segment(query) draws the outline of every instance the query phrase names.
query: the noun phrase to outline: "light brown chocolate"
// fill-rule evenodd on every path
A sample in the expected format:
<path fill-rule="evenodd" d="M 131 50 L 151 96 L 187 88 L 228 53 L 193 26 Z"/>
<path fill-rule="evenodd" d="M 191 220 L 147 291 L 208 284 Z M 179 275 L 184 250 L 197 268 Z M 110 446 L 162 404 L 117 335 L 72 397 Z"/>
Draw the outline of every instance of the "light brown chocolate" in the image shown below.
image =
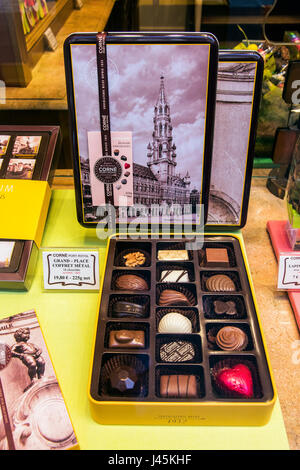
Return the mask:
<path fill-rule="evenodd" d="M 208 267 L 229 267 L 230 265 L 227 249 L 225 248 L 206 248 L 205 253 L 205 265 Z"/>
<path fill-rule="evenodd" d="M 206 280 L 206 287 L 208 291 L 215 292 L 228 292 L 228 291 L 232 292 L 236 290 L 235 284 L 229 276 L 222 274 L 217 274 L 210 277 Z"/>
<path fill-rule="evenodd" d="M 140 330 L 112 330 L 109 335 L 109 348 L 145 348 L 145 336 L 144 331 Z"/>
<path fill-rule="evenodd" d="M 162 375 L 160 378 L 160 396 L 168 398 L 197 398 L 197 383 L 195 375 Z"/>
<path fill-rule="evenodd" d="M 116 289 L 123 290 L 148 290 L 148 285 L 146 281 L 142 277 L 132 274 L 123 274 L 125 275 L 120 275 L 116 280 L 115 285 Z"/>
<path fill-rule="evenodd" d="M 190 302 L 186 296 L 186 295 L 181 292 L 174 289 L 164 289 L 161 293 L 158 302 L 160 306 L 164 306 L 185 305 L 190 305 Z"/>
<path fill-rule="evenodd" d="M 248 338 L 245 332 L 241 329 L 237 327 L 231 326 L 222 327 L 218 332 L 216 336 L 216 343 L 221 350 L 228 351 L 241 351 L 245 349 L 248 343 Z"/>

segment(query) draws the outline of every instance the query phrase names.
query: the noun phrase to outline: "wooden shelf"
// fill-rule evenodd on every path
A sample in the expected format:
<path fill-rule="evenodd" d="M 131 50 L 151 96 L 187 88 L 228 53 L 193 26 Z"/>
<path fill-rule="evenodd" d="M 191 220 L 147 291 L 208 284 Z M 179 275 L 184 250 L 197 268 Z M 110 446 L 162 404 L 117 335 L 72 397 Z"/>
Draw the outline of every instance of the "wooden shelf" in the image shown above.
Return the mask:
<path fill-rule="evenodd" d="M 51 25 L 51 24 L 57 17 L 61 13 L 64 8 L 69 2 L 71 0 L 58 0 L 56 1 L 52 1 L 48 2 L 48 6 L 49 12 L 34 28 L 25 38 L 26 40 L 26 47 L 28 52 L 33 48 L 35 44 L 39 41 L 45 32 Z"/>

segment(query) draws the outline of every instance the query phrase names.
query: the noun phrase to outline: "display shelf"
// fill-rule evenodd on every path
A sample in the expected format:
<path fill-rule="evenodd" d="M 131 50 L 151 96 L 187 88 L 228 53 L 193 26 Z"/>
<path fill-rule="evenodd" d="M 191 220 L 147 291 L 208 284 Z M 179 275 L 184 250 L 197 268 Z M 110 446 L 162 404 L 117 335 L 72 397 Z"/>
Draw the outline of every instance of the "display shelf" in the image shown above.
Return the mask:
<path fill-rule="evenodd" d="M 54 20 L 59 21 L 59 16 L 63 14 L 64 7 L 65 8 L 69 2 L 69 4 L 73 3 L 73 0 L 58 0 L 56 1 L 52 0 L 47 3 L 48 7 L 48 13 L 43 19 L 39 21 L 32 31 L 26 36 L 26 45 L 27 51 L 30 51 L 35 44 L 40 40 L 45 32 L 51 25 Z"/>
<path fill-rule="evenodd" d="M 130 432 L 124 432 L 124 426 L 106 426 L 97 424 L 92 418 L 89 411 L 87 391 L 88 387 L 88 378 L 95 324 L 97 315 L 98 293 L 46 292 L 42 290 L 42 263 L 40 257 L 34 282 L 30 291 L 23 295 L 8 294 L 1 292 L 0 319 L 19 312 L 35 308 L 39 317 L 60 385 L 65 398 L 79 443 L 81 450 L 92 450 L 111 449 L 122 450 L 135 448 L 136 450 L 149 449 L 165 449 L 214 450 L 219 449 L 288 450 L 288 443 L 279 401 L 277 401 L 271 421 L 266 426 L 222 427 L 204 427 L 200 426 L 186 427 L 169 426 L 166 433 L 166 428 L 161 426 L 130 426 Z M 72 189 L 54 190 L 42 247 L 98 247 L 100 256 L 100 272 L 104 269 L 105 242 L 97 239 L 94 229 L 85 229 L 76 221 L 75 196 Z"/>

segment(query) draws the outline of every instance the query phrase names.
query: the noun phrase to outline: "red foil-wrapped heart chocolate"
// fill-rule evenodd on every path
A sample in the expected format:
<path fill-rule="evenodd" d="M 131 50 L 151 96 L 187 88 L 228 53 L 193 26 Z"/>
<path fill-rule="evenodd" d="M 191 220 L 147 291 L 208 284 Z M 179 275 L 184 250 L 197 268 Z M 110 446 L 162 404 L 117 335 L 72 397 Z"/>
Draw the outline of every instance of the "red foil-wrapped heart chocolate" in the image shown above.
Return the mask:
<path fill-rule="evenodd" d="M 253 381 L 252 374 L 248 366 L 242 363 L 238 363 L 231 366 L 227 366 L 223 364 L 221 368 L 217 363 L 213 371 L 214 380 L 217 388 L 222 393 L 229 397 L 246 398 L 251 398 L 254 396 L 253 385 Z"/>

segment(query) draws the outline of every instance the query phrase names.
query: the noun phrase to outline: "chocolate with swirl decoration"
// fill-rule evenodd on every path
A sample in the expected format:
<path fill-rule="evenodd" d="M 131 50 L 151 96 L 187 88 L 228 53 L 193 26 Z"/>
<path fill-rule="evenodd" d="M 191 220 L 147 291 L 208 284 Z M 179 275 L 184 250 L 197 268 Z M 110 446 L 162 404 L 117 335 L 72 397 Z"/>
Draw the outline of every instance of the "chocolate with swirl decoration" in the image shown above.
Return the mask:
<path fill-rule="evenodd" d="M 208 291 L 215 292 L 220 292 L 235 291 L 236 289 L 235 285 L 231 278 L 229 276 L 222 274 L 218 274 L 210 277 L 206 280 L 206 287 Z"/>
<path fill-rule="evenodd" d="M 184 293 L 181 292 L 174 289 L 166 289 L 161 292 L 158 303 L 160 306 L 164 306 L 185 305 L 191 305 L 190 301 L 189 300 Z"/>
<path fill-rule="evenodd" d="M 125 275 L 121 275 L 116 279 L 115 284 L 116 289 L 121 290 L 130 290 L 134 291 L 139 290 L 148 290 L 148 285 L 146 281 L 146 280 L 139 276 L 132 274 L 123 274 Z"/>
<path fill-rule="evenodd" d="M 237 327 L 231 326 L 222 327 L 218 332 L 216 336 L 216 343 L 219 348 L 225 351 L 240 351 L 244 350 L 247 346 L 248 342 L 248 338 L 245 332 Z"/>

